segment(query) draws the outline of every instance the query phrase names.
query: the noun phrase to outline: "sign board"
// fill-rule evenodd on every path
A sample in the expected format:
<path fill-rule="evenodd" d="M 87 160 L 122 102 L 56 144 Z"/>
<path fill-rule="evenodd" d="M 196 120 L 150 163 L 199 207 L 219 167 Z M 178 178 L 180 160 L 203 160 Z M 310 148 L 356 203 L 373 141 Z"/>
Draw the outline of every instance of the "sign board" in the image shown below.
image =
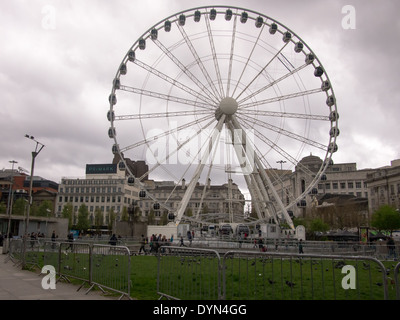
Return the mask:
<path fill-rule="evenodd" d="M 86 167 L 86 174 L 116 174 L 117 172 L 117 164 L 87 164 Z"/>

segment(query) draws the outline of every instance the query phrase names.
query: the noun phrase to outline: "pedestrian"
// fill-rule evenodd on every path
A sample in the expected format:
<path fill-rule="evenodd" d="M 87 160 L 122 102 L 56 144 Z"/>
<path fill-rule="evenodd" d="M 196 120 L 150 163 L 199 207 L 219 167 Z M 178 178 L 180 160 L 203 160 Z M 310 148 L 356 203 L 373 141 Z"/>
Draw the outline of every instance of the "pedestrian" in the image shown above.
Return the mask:
<path fill-rule="evenodd" d="M 387 258 L 390 259 L 393 255 L 393 259 L 396 259 L 395 244 L 395 243 L 392 237 L 389 237 L 387 242 L 388 256 Z"/>
<path fill-rule="evenodd" d="M 146 239 L 142 233 L 141 238 L 140 246 L 141 244 L 139 251 L 139 255 L 142 251 L 143 249 L 143 253 L 146 254 L 145 245 L 146 243 Z"/>
<path fill-rule="evenodd" d="M 300 239 L 298 247 L 299 249 L 299 254 L 303 254 L 304 253 L 303 248 L 303 246 L 302 239 Z"/>
<path fill-rule="evenodd" d="M 186 247 L 185 243 L 184 245 L 184 240 L 182 236 L 181 235 L 180 242 L 180 247 L 185 246 Z"/>
<path fill-rule="evenodd" d="M 71 249 L 71 253 L 73 250 L 73 243 L 74 239 L 73 234 L 74 233 L 70 232 L 67 237 L 67 241 L 69 242 L 69 246 L 66 248 L 66 252 L 69 249 Z"/>
<path fill-rule="evenodd" d="M 55 230 L 53 230 L 51 237 L 52 247 L 53 251 L 55 248 L 55 243 L 56 237 Z"/>
<path fill-rule="evenodd" d="M 113 234 L 110 239 L 109 242 L 110 245 L 116 246 L 118 240 L 115 234 Z"/>

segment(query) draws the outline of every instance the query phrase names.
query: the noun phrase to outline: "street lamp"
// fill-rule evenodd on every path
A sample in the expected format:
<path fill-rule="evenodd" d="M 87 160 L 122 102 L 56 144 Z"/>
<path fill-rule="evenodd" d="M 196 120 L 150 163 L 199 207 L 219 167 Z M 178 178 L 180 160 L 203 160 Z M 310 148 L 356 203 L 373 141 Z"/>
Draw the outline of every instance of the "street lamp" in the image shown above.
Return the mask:
<path fill-rule="evenodd" d="M 7 253 L 9 249 L 9 245 L 10 241 L 9 239 L 10 235 L 11 221 L 12 208 L 13 202 L 13 194 L 14 174 L 14 164 L 18 163 L 17 161 L 13 160 L 10 161 L 11 164 L 12 162 L 11 180 L 8 197 L 8 203 L 7 207 L 8 217 L 7 236 L 5 243 L 5 248 L 3 248 L 3 253 Z"/>
<path fill-rule="evenodd" d="M 280 179 L 281 181 L 281 193 L 282 203 L 284 200 L 284 190 L 283 183 L 282 179 Z M 280 176 L 282 176 L 283 175 L 282 170 L 283 172 L 283 168 L 282 166 L 285 162 L 286 164 L 286 161 L 280 160 L 275 162 L 278 163 L 281 165 L 281 171 Z"/>
<path fill-rule="evenodd" d="M 36 142 L 35 152 L 34 150 L 32 153 L 31 173 L 30 178 L 29 197 L 29 201 L 26 219 L 25 224 L 25 228 L 23 237 L 24 239 L 23 244 L 24 242 L 23 249 L 23 267 L 25 267 L 25 259 L 26 247 L 27 233 L 29 222 L 30 211 L 32 203 L 32 199 L 33 179 L 34 169 L 35 159 L 38 155 L 45 145 L 37 141 L 33 136 L 26 134 L 25 137 Z"/>

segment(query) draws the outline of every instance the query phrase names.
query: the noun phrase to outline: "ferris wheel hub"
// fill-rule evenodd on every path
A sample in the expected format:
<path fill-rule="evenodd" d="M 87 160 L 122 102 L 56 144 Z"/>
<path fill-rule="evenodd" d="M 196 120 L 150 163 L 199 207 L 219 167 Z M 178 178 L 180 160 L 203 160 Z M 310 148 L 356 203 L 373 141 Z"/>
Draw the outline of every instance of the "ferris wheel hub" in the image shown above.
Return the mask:
<path fill-rule="evenodd" d="M 219 108 L 223 114 L 228 115 L 234 115 L 238 108 L 238 104 L 236 100 L 230 97 L 227 97 L 222 99 L 219 105 Z"/>

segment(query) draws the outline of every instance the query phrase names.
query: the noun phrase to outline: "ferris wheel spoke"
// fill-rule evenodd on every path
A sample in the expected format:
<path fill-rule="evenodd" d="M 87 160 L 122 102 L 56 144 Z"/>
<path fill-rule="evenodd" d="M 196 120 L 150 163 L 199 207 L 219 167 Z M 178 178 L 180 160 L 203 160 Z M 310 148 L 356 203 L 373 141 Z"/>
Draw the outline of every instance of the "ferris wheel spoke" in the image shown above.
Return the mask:
<path fill-rule="evenodd" d="M 282 51 L 288 44 L 290 42 L 286 42 L 281 48 L 268 62 L 260 71 L 249 83 L 241 92 L 236 98 L 236 100 L 239 100 L 239 99 L 244 92 L 254 83 L 266 69 L 278 56 Z M 238 102 L 241 103 L 240 101 Z"/>
<path fill-rule="evenodd" d="M 143 179 L 164 163 L 167 163 L 170 159 L 172 157 L 180 151 L 186 145 L 194 139 L 199 136 L 199 135 L 202 131 L 206 129 L 213 123 L 215 123 L 215 119 L 210 119 L 212 120 L 208 122 L 203 126 L 196 132 L 191 136 L 181 143 L 179 141 L 178 137 L 173 135 L 172 133 L 172 135 L 176 142 L 176 148 L 175 148 L 168 153 L 164 159 L 160 161 L 156 164 L 149 170 L 139 178 L 139 181 Z"/>
<path fill-rule="evenodd" d="M 239 109 L 243 109 L 250 108 L 255 106 L 268 104 L 280 101 L 306 96 L 322 92 L 322 88 L 316 88 L 318 89 L 313 89 L 294 93 L 280 96 L 262 100 L 250 103 L 240 105 Z"/>
<path fill-rule="evenodd" d="M 211 49 L 213 58 L 215 71 L 216 73 L 220 91 L 219 96 L 221 98 L 223 98 L 224 91 L 222 83 L 222 77 L 221 79 L 220 69 L 219 65 L 215 46 L 211 27 L 208 15 L 206 15 L 205 18 L 206 25 Z"/>
<path fill-rule="evenodd" d="M 276 85 L 287 78 L 300 71 L 305 68 L 308 64 L 304 64 L 299 67 L 287 73 L 281 77 L 273 81 L 272 82 L 256 91 L 242 99 L 243 100 L 238 101 L 239 105 L 244 103 L 246 101 L 256 96 L 269 88 L 270 88 L 275 85 Z"/>
<path fill-rule="evenodd" d="M 233 26 L 232 35 L 231 45 L 229 63 L 229 69 L 228 74 L 227 89 L 226 96 L 229 97 L 230 88 L 232 75 L 232 71 L 234 54 L 235 43 L 237 27 L 237 15 L 235 15 Z"/>
<path fill-rule="evenodd" d="M 304 137 L 297 134 L 284 129 L 268 123 L 264 121 L 257 119 L 251 118 L 245 115 L 242 115 L 242 117 L 252 123 L 265 128 L 272 131 L 276 132 L 292 139 L 294 139 L 307 144 L 308 145 L 318 148 L 324 151 L 326 151 L 326 146 L 320 143 Z"/>
<path fill-rule="evenodd" d="M 242 70 L 241 74 L 238 80 L 234 90 L 232 94 L 232 96 L 234 96 L 237 89 L 245 72 L 253 54 L 257 46 L 261 36 L 264 29 L 264 24 L 263 24 L 256 40 L 254 43 L 253 47 Z"/>
<path fill-rule="evenodd" d="M 171 101 L 186 105 L 190 105 L 196 107 L 204 109 L 210 110 L 214 109 L 208 104 L 203 103 L 196 101 L 187 99 L 169 95 L 153 91 L 146 90 L 128 86 L 122 85 L 121 84 L 120 89 L 120 90 L 137 94 L 142 95 L 143 95 L 167 101 Z"/>
<path fill-rule="evenodd" d="M 329 116 L 319 115 L 309 114 L 297 113 L 279 112 L 259 110 L 249 110 L 243 111 L 237 110 L 238 115 L 244 115 L 242 114 L 249 115 L 259 116 L 274 117 L 285 118 L 302 119 L 309 120 L 326 121 L 330 121 Z"/>
<path fill-rule="evenodd" d="M 210 97 L 205 96 L 200 92 L 198 92 L 183 84 L 175 79 L 172 78 L 158 70 L 152 67 L 137 59 L 136 59 L 132 62 L 134 63 L 145 70 L 150 72 L 160 78 L 178 88 L 190 94 L 194 97 L 199 99 L 206 103 L 213 104 L 214 104 L 214 101 L 209 98 Z"/>
<path fill-rule="evenodd" d="M 219 99 L 213 93 L 209 91 L 207 87 L 205 87 L 197 77 L 187 68 L 180 62 L 180 60 L 175 57 L 170 50 L 163 45 L 159 40 L 153 40 L 156 45 L 168 56 L 171 61 L 173 61 L 182 72 L 187 75 L 192 82 L 197 85 L 202 92 L 207 93 L 209 98 L 214 101 L 216 101 Z"/>
<path fill-rule="evenodd" d="M 222 115 L 214 129 L 210 134 L 208 142 L 207 140 L 204 147 L 207 149 L 203 153 L 200 161 L 194 173 L 187 189 L 179 205 L 177 212 L 176 222 L 179 223 L 186 209 L 188 203 L 193 193 L 195 187 L 198 181 L 203 170 L 207 160 L 216 144 L 218 144 L 219 138 L 226 116 Z"/>
<path fill-rule="evenodd" d="M 198 66 L 201 70 L 208 83 L 209 86 L 213 92 L 214 96 L 218 97 L 222 98 L 220 94 L 215 87 L 213 82 L 209 74 L 197 52 L 193 44 L 190 39 L 187 35 L 183 27 L 176 23 L 182 35 Z"/>
<path fill-rule="evenodd" d="M 253 126 L 253 124 L 242 118 L 237 118 L 238 121 L 246 128 L 250 130 L 253 130 L 256 137 L 258 138 L 281 156 L 286 160 L 291 163 L 295 166 L 297 165 L 308 177 L 313 177 L 314 173 L 310 171 L 307 167 L 303 165 L 296 159 L 283 149 L 266 137 L 266 136 Z"/>
<path fill-rule="evenodd" d="M 193 110 L 189 111 L 169 112 L 149 113 L 145 113 L 130 115 L 123 115 L 115 116 L 115 121 L 131 120 L 161 118 L 168 118 L 185 116 L 200 115 L 210 114 L 210 111 L 206 110 Z"/>
<path fill-rule="evenodd" d="M 176 128 L 173 128 L 162 133 L 162 134 L 149 137 L 146 138 L 134 144 L 121 148 L 120 147 L 120 152 L 122 153 L 136 148 L 145 144 L 150 143 L 158 139 L 180 131 L 191 127 L 199 123 L 200 122 L 214 118 L 214 115 L 209 115 L 202 118 L 193 120 L 193 121 L 187 123 Z"/>

